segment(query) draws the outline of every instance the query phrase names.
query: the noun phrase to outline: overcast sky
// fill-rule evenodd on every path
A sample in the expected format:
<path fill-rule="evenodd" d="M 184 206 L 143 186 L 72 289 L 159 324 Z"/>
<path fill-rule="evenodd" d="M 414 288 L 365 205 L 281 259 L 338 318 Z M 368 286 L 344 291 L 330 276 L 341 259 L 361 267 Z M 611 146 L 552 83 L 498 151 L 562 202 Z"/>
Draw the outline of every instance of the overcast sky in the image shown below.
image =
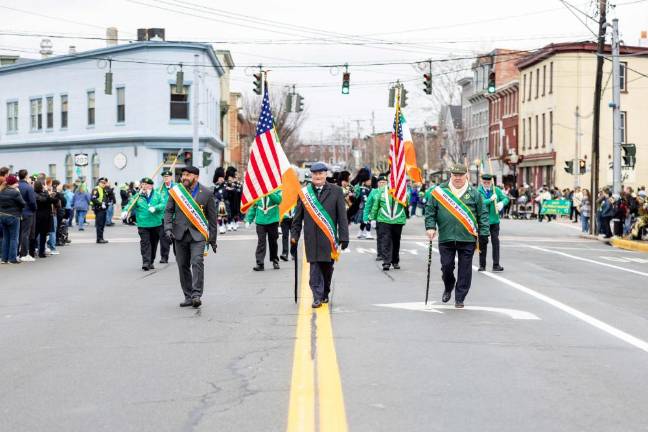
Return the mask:
<path fill-rule="evenodd" d="M 0 31 L 50 32 L 103 37 L 107 26 L 118 27 L 120 38 L 134 38 L 138 27 L 165 27 L 168 40 L 228 41 L 223 44 L 215 44 L 216 49 L 229 49 L 237 66 L 233 76 L 232 89 L 251 96 L 252 80 L 250 66 L 262 63 L 273 69 L 269 76 L 272 86 L 294 84 L 304 97 L 309 119 L 303 135 L 308 140 L 328 139 L 333 127 L 344 127 L 348 122 L 352 137 L 357 133 L 357 120 L 361 120 L 361 135 L 371 133 L 371 113 L 375 111 L 375 130 L 380 131 L 390 130 L 393 112 L 387 105 L 389 82 L 399 79 L 406 82 L 411 105 L 405 110 L 410 125 L 419 126 L 425 121 L 435 124 L 439 96 L 431 98 L 422 92 L 422 73 L 413 65 L 393 65 L 369 66 L 368 63 L 412 62 L 470 56 L 495 48 L 532 49 L 554 42 L 590 39 L 595 36 L 558 0 L 426 1 L 401 0 L 388 6 L 366 1 L 332 0 L 318 2 L 287 0 L 280 2 L 253 0 L 234 2 L 198 0 L 119 0 L 105 1 L 74 0 L 0 0 Z M 636 45 L 641 30 L 648 29 L 648 0 L 619 0 L 609 15 L 619 18 L 622 37 L 628 45 Z M 0 53 L 13 54 L 23 50 L 22 56 L 38 58 L 39 37 L 0 36 Z M 340 94 L 342 68 L 278 68 L 282 65 L 339 64 L 350 63 L 351 89 L 349 96 Z M 448 78 L 468 74 L 458 69 L 466 67 L 459 62 L 435 63 L 433 73 L 445 73 L 446 78 L 439 77 L 434 80 L 435 90 L 448 85 Z M 65 53 L 69 44 L 81 50 L 103 47 L 106 42 L 91 40 L 53 39 L 55 53 Z M 570 2 L 588 14 L 593 14 L 595 1 L 574 0 Z M 275 21 L 267 24 L 251 21 L 255 19 Z M 588 19 L 589 27 L 596 31 L 595 24 Z"/>

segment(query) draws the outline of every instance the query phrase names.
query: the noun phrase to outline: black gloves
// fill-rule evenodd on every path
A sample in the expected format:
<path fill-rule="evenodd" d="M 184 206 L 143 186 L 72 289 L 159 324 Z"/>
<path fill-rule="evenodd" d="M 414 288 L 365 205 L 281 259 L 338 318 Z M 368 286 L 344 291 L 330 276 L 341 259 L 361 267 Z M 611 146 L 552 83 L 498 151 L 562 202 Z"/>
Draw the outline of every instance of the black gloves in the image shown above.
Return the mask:
<path fill-rule="evenodd" d="M 211 246 L 214 253 L 218 252 L 217 251 L 217 244 L 215 243 L 211 243 Z"/>
<path fill-rule="evenodd" d="M 349 245 L 349 241 L 341 241 L 340 244 L 341 246 L 341 250 L 343 250 L 347 249 Z"/>
<path fill-rule="evenodd" d="M 291 237 L 290 244 L 290 252 L 291 256 L 296 257 L 297 253 L 297 246 L 298 242 L 296 239 L 292 238 Z"/>

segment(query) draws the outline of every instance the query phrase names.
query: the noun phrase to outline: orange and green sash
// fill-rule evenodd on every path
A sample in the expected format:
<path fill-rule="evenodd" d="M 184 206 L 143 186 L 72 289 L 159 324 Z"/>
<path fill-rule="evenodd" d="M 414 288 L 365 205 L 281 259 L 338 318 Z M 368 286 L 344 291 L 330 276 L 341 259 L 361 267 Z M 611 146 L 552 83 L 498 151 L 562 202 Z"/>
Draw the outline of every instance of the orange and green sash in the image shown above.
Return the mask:
<path fill-rule="evenodd" d="M 181 183 L 178 183 L 169 189 L 169 194 L 182 212 L 198 231 L 204 236 L 207 242 L 209 239 L 209 228 L 207 220 L 200 206 Z"/>
<path fill-rule="evenodd" d="M 303 188 L 299 192 L 299 196 L 305 208 L 318 227 L 319 227 L 328 239 L 331 247 L 331 257 L 333 260 L 337 260 L 340 254 L 339 249 L 339 243 L 337 237 L 337 228 L 331 217 L 318 200 L 311 183 L 309 185 Z"/>
<path fill-rule="evenodd" d="M 478 237 L 477 221 L 471 210 L 457 197 L 450 190 L 440 187 L 435 187 L 431 194 L 450 214 L 454 216 L 467 231 L 474 237 Z"/>

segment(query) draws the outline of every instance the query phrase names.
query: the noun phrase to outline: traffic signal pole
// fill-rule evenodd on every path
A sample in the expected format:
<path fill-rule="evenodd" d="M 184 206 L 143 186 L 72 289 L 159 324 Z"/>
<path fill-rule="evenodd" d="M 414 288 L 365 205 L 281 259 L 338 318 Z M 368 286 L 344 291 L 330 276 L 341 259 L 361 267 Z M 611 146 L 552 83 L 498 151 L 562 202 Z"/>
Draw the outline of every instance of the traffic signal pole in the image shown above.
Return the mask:
<path fill-rule="evenodd" d="M 581 175 L 579 167 L 580 153 L 580 138 L 581 134 L 580 129 L 580 112 L 578 104 L 575 111 L 575 152 L 573 165 L 574 169 L 574 175 L 575 177 L 574 182 L 575 188 L 580 186 L 580 175 Z"/>
<path fill-rule="evenodd" d="M 613 97 L 612 105 L 613 111 L 613 194 L 620 194 L 622 185 L 621 154 L 621 146 L 622 142 L 621 125 L 620 88 L 620 70 L 619 47 L 620 43 L 619 38 L 618 19 L 614 18 L 612 26 L 612 70 L 613 89 L 612 93 Z"/>
<path fill-rule="evenodd" d="M 193 135 L 192 142 L 192 162 L 194 166 L 200 168 L 202 164 L 202 158 L 200 154 L 199 143 L 199 100 L 200 90 L 199 83 L 200 85 L 199 74 L 199 54 L 194 54 L 193 83 L 191 94 L 193 115 L 192 116 Z"/>

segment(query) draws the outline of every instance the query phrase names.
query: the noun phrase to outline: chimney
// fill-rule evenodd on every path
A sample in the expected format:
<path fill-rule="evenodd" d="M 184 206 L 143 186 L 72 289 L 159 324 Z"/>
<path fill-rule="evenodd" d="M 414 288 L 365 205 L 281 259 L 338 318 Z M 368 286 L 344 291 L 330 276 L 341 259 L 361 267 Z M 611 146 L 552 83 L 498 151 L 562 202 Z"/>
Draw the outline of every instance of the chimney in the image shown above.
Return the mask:
<path fill-rule="evenodd" d="M 53 53 L 53 45 L 50 39 L 42 39 L 40 45 L 40 50 L 41 58 L 45 59 L 46 58 L 50 57 Z"/>
<path fill-rule="evenodd" d="M 640 32 L 640 37 L 638 45 L 641 47 L 645 47 L 648 48 L 648 31 L 644 30 Z"/>
<path fill-rule="evenodd" d="M 69 48 L 68 53 L 71 54 L 75 54 L 77 53 L 76 48 L 76 46 L 74 45 L 70 45 Z"/>
<path fill-rule="evenodd" d="M 152 28 L 148 29 L 144 28 L 138 28 L 137 31 L 137 41 L 165 41 L 165 28 Z"/>
<path fill-rule="evenodd" d="M 115 27 L 108 27 L 106 30 L 106 45 L 107 47 L 116 46 L 118 43 L 118 29 Z"/>

